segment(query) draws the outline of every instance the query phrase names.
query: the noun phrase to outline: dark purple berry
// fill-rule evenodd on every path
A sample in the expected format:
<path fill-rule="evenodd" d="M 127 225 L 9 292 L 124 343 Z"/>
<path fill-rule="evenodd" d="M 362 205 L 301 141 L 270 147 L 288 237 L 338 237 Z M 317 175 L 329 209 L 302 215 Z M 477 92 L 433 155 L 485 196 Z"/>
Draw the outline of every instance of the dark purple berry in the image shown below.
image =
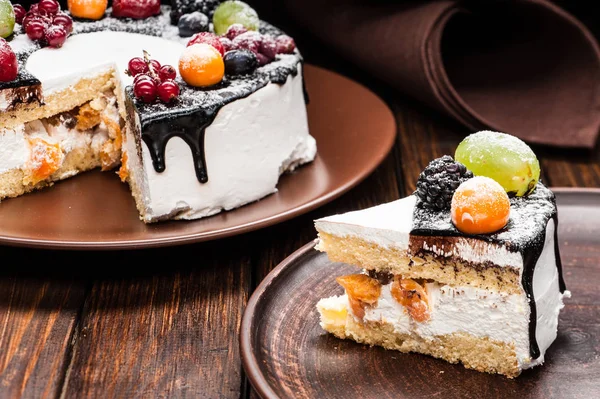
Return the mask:
<path fill-rule="evenodd" d="M 202 32 L 207 32 L 209 29 L 209 20 L 207 16 L 199 11 L 196 11 L 189 14 L 185 14 L 180 17 L 178 22 L 179 36 L 184 37 L 190 37 L 197 33 Z"/>
<path fill-rule="evenodd" d="M 240 49 L 238 50 L 231 50 L 226 53 L 223 59 L 225 66 L 225 73 L 231 76 L 252 74 L 255 71 L 259 63 L 256 55 L 252 51 L 245 49 Z"/>
<path fill-rule="evenodd" d="M 427 167 L 422 171 L 417 181 L 415 194 L 419 200 L 418 202 L 421 207 L 431 209 L 438 211 L 450 209 L 451 202 L 453 194 L 461 183 L 473 177 L 473 173 L 467 170 L 466 166 L 456 161 L 449 155 L 444 155 L 443 157 L 435 159 L 429 163 Z"/>

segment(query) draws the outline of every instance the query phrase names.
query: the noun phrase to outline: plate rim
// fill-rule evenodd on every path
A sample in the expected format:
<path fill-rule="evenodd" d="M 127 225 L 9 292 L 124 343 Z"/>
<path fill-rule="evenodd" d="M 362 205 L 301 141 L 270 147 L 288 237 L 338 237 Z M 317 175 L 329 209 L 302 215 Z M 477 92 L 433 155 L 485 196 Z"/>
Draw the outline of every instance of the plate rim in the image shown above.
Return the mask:
<path fill-rule="evenodd" d="M 242 316 L 242 320 L 240 326 L 240 342 L 239 346 L 243 369 L 249 381 L 250 385 L 259 395 L 263 399 L 288 399 L 278 396 L 274 391 L 264 375 L 260 371 L 260 366 L 254 354 L 254 347 L 252 343 L 252 329 L 257 307 L 270 286 L 275 283 L 281 274 L 287 270 L 288 266 L 314 249 L 318 239 L 316 238 L 297 249 L 280 262 L 274 269 L 270 271 L 254 290 L 247 303 Z M 565 194 L 570 195 L 575 194 L 594 195 L 600 196 L 600 188 L 590 187 L 569 187 L 561 186 L 553 187 L 548 187 L 556 194 Z"/>
<path fill-rule="evenodd" d="M 310 68 L 332 74 L 369 92 L 381 102 L 383 112 L 387 113 L 394 124 L 393 131 L 385 140 L 381 142 L 381 147 L 386 149 L 372 158 L 368 166 L 334 189 L 312 199 L 301 205 L 286 209 L 281 212 L 241 224 L 216 230 L 195 232 L 180 235 L 158 238 L 118 240 L 103 241 L 98 239 L 78 242 L 49 239 L 41 239 L 6 236 L 0 235 L 0 244 L 13 247 L 75 251 L 100 250 L 132 250 L 176 246 L 222 239 L 255 231 L 287 221 L 316 209 L 338 198 L 358 185 L 372 174 L 379 167 L 392 151 L 398 135 L 398 129 L 396 117 L 388 103 L 376 92 L 362 83 L 351 78 L 337 71 L 311 63 L 306 63 Z M 174 223 L 193 223 L 195 220 L 181 220 Z"/>

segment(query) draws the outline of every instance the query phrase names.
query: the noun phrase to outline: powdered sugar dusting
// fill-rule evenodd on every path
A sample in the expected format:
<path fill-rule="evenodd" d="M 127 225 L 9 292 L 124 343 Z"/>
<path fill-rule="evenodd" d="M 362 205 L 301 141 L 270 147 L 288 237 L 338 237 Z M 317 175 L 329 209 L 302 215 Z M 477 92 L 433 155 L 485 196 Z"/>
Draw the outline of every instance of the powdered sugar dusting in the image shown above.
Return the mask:
<path fill-rule="evenodd" d="M 543 237 L 548 220 L 556 214 L 555 194 L 540 181 L 533 193 L 525 197 L 515 197 L 510 199 L 511 208 L 509 221 L 503 229 L 492 234 L 471 236 L 475 238 L 504 245 L 511 251 L 521 252 L 535 244 Z M 439 212 L 415 207 L 411 235 L 465 236 L 465 234 L 458 231 L 451 221 L 450 211 Z"/>

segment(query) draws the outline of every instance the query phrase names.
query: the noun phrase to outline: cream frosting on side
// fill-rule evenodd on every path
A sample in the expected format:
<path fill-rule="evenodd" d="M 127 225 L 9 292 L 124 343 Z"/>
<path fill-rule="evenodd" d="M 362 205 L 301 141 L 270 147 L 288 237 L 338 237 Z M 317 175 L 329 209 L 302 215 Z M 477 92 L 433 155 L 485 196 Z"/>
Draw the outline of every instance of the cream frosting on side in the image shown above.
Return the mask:
<path fill-rule="evenodd" d="M 166 170 L 161 173 L 155 171 L 146 143 L 142 142 L 143 173 L 132 169 L 132 175 L 137 181 L 137 186 L 143 188 L 147 219 L 161 218 L 176 213 L 176 219 L 192 219 L 212 215 L 224 210 L 229 210 L 257 200 L 275 192 L 279 177 L 285 170 L 314 159 L 316 155 L 316 142 L 309 132 L 302 83 L 302 75 L 300 71 L 295 77 L 290 75 L 284 85 L 270 83 L 247 97 L 234 101 L 221 108 L 212 124 L 206 129 L 205 144 L 206 163 L 209 179 L 204 185 L 196 178 L 190 146 L 178 137 L 171 138 L 166 146 L 165 157 Z M 135 151 L 133 147 L 127 142 L 125 151 Z"/>
<path fill-rule="evenodd" d="M 332 235 L 341 237 L 348 236 L 358 237 L 386 248 L 393 247 L 403 250 L 408 250 L 409 236 L 411 230 L 414 207 L 416 203 L 416 196 L 412 195 L 401 199 L 362 210 L 349 212 L 330 216 L 316 220 L 315 225 L 316 229 Z"/>

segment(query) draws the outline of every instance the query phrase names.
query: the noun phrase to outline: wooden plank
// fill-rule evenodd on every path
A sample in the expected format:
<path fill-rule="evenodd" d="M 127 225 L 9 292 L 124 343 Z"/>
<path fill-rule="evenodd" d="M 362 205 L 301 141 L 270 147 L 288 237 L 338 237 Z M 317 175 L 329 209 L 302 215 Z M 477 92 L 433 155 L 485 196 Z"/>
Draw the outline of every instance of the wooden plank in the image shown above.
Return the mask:
<path fill-rule="evenodd" d="M 73 359 L 65 384 L 65 398 L 146 398 L 151 397 L 240 398 L 243 383 L 239 348 L 239 327 L 243 310 L 247 301 L 250 278 L 249 250 L 242 237 L 180 247 L 128 252 L 122 252 L 115 261 L 121 270 L 115 270 L 115 277 L 95 281 L 82 314 L 81 329 L 73 349 Z"/>
<path fill-rule="evenodd" d="M 46 273 L 37 275 L 32 273 L 17 272 L 15 267 L 4 266 L 0 280 L 0 398 L 53 398 L 59 395 L 69 357 L 71 341 L 77 318 L 85 297 L 85 282 L 68 277 L 72 273 L 68 271 L 71 263 L 65 253 L 8 248 L 2 248 L 4 259 L 27 259 L 27 265 L 45 265 Z M 64 274 L 57 270 L 56 266 L 66 268 Z"/>

